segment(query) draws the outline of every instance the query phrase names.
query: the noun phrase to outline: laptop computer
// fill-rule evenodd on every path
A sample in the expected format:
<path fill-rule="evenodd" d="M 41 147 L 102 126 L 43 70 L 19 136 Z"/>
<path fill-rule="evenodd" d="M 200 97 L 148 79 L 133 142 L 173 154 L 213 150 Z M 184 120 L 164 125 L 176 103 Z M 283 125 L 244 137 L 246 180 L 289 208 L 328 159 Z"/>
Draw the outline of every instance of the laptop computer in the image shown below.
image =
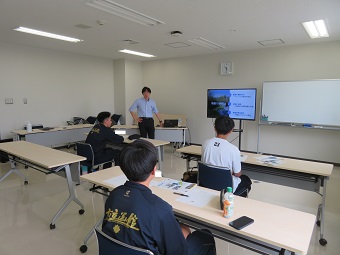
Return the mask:
<path fill-rule="evenodd" d="M 164 122 L 164 127 L 178 127 L 178 119 L 165 119 Z"/>

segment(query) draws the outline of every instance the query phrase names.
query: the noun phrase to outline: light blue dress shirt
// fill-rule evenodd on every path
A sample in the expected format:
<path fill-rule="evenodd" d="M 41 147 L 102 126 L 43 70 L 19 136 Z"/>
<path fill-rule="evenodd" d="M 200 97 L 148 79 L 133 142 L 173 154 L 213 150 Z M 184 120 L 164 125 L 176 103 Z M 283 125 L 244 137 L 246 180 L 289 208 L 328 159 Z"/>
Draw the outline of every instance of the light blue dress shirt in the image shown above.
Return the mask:
<path fill-rule="evenodd" d="M 145 100 L 145 98 L 140 98 L 136 100 L 135 101 L 129 109 L 130 112 L 132 112 L 136 110 L 137 108 L 138 117 L 144 117 L 151 118 L 153 117 L 153 113 L 158 113 L 158 109 L 157 109 L 155 101 L 150 98 L 148 99 L 150 100 Z"/>

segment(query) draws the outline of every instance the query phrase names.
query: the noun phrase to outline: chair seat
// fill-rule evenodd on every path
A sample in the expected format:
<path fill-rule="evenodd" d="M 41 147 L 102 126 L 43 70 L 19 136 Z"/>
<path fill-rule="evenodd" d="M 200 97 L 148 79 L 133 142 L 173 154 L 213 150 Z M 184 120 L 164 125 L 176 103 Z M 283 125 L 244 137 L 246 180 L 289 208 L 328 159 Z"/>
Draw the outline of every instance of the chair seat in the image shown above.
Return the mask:
<path fill-rule="evenodd" d="M 96 169 L 99 169 L 103 164 L 114 162 L 114 160 L 112 160 L 104 162 L 97 163 L 95 162 L 94 153 L 91 145 L 87 143 L 83 142 L 78 142 L 76 143 L 77 155 L 82 156 L 86 158 L 86 160 L 80 162 L 80 165 L 83 166 L 87 166 L 88 168 L 88 173 L 92 172 Z"/>

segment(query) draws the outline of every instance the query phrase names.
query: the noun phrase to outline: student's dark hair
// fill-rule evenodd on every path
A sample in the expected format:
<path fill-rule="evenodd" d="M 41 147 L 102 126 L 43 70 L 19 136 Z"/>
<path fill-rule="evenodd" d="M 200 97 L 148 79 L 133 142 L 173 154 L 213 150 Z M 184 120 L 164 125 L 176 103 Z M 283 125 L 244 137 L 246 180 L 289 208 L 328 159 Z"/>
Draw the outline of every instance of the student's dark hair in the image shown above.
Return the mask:
<path fill-rule="evenodd" d="M 146 91 L 148 91 L 151 95 L 151 89 L 150 88 L 145 86 L 144 88 L 143 86 L 142 93 L 142 94 Z"/>
<path fill-rule="evenodd" d="M 112 113 L 108 112 L 104 111 L 106 112 L 100 112 L 97 116 L 97 118 L 98 122 L 103 123 L 105 119 L 110 117 L 112 115 L 110 114 Z"/>
<path fill-rule="evenodd" d="M 138 139 L 132 143 L 127 145 L 122 149 L 120 157 L 120 166 L 122 170 L 126 176 L 130 181 L 138 182 L 142 182 L 146 180 L 149 176 L 153 170 L 157 163 L 157 151 L 155 146 L 146 140 Z"/>
<path fill-rule="evenodd" d="M 225 135 L 229 133 L 235 126 L 234 120 L 229 117 L 225 116 L 221 116 L 217 118 L 216 117 L 215 124 L 215 129 L 217 133 L 218 134 Z"/>

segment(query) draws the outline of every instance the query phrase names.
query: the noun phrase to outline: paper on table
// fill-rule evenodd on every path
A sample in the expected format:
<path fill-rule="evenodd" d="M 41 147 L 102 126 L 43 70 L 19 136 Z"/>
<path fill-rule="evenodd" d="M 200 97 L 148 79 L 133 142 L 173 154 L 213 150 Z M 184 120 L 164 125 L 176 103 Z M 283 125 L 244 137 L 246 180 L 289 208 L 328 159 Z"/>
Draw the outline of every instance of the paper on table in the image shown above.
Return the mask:
<path fill-rule="evenodd" d="M 168 178 L 160 182 L 157 186 L 157 187 L 169 190 L 171 190 L 177 193 L 186 194 L 189 190 L 193 189 L 196 185 L 195 183 L 184 182 Z"/>
<path fill-rule="evenodd" d="M 194 190 L 189 190 L 191 191 L 186 194 L 189 196 L 180 196 L 180 197 L 176 199 L 176 201 L 202 208 L 203 207 L 206 205 L 216 197 L 216 192 L 211 192 L 206 190 L 196 189 L 192 189 Z"/>
<path fill-rule="evenodd" d="M 273 156 L 263 156 L 259 157 L 256 157 L 257 160 L 261 163 L 275 166 L 278 165 L 282 164 L 283 162 L 280 158 Z"/>
<path fill-rule="evenodd" d="M 245 162 L 248 156 L 246 155 L 242 155 L 241 153 L 241 160 L 240 158 L 241 162 Z"/>
<path fill-rule="evenodd" d="M 112 178 L 105 180 L 104 181 L 104 182 L 114 186 L 117 187 L 122 185 L 128 180 L 124 174 L 113 178 Z"/>

